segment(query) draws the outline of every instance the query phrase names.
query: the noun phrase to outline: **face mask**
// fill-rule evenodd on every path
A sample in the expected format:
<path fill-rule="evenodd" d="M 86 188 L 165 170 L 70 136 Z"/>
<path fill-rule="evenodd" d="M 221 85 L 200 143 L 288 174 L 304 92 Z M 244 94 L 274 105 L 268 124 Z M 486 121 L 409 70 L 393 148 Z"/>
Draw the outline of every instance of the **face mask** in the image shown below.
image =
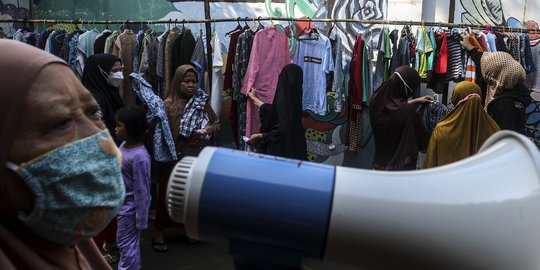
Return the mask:
<path fill-rule="evenodd" d="M 19 166 L 7 161 L 6 166 L 20 176 L 35 196 L 34 208 L 30 212 L 22 211 L 18 212 L 18 218 L 38 235 L 53 242 L 64 244 L 70 244 L 79 239 L 93 237 L 106 227 L 115 216 L 124 201 L 125 190 L 120 167 L 120 153 L 108 131 L 104 130 L 94 135 L 54 150 Z"/>
<path fill-rule="evenodd" d="M 123 78 L 124 80 L 123 73 L 120 71 L 113 73 L 108 76 L 107 81 L 108 84 L 114 87 L 118 87 L 121 85 Z"/>
<path fill-rule="evenodd" d="M 123 72 L 121 71 L 115 72 L 111 74 L 109 74 L 102 69 L 100 68 L 101 73 L 102 73 L 106 80 L 108 84 L 114 87 L 118 87 L 121 85 L 123 78 L 124 80 Z"/>

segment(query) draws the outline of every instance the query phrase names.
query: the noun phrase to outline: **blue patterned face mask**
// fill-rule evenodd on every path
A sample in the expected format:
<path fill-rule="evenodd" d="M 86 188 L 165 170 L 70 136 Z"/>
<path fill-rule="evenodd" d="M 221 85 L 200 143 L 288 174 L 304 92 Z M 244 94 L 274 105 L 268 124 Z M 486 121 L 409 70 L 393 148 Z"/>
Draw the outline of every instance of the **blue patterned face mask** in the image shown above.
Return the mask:
<path fill-rule="evenodd" d="M 120 163 L 120 153 L 107 130 L 105 130 L 91 136 L 51 151 L 19 166 L 7 161 L 6 166 L 20 176 L 31 190 L 35 197 L 34 207 L 30 212 L 22 211 L 18 212 L 18 218 L 37 234 L 50 241 L 62 244 L 70 244 L 79 239 L 93 237 L 106 227 L 115 216 L 119 208 L 124 203 L 125 190 L 121 174 Z"/>

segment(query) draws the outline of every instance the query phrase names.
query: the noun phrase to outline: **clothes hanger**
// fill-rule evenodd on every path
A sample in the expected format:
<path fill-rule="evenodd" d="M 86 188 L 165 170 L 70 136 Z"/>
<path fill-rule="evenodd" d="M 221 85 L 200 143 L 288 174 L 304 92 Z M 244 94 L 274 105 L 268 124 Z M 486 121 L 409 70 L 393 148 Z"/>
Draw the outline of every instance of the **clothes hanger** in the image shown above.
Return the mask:
<path fill-rule="evenodd" d="M 308 19 L 308 26 L 303 29 L 297 36 L 297 40 L 319 40 L 319 33 L 317 29 L 311 27 L 312 23 L 311 19 L 309 17 Z M 308 37 L 301 38 L 302 34 L 308 30 L 310 30 L 306 32 L 308 33 Z M 312 37 L 311 34 L 315 34 L 315 37 Z"/>
<path fill-rule="evenodd" d="M 244 32 L 245 31 L 251 30 L 251 28 L 248 24 L 247 22 L 249 18 L 247 17 L 245 17 L 244 23 L 245 21 L 245 26 L 243 28 Z"/>
<path fill-rule="evenodd" d="M 237 25 L 235 29 L 225 34 L 225 36 L 227 36 L 233 33 L 234 32 L 241 30 L 242 30 L 242 26 L 240 25 L 240 21 L 241 17 L 238 17 L 237 20 Z"/>
<path fill-rule="evenodd" d="M 257 20 L 258 20 L 258 24 L 257 28 L 255 32 L 259 32 L 257 31 L 261 30 L 265 29 L 265 27 L 261 22 L 261 16 L 259 16 Z"/>

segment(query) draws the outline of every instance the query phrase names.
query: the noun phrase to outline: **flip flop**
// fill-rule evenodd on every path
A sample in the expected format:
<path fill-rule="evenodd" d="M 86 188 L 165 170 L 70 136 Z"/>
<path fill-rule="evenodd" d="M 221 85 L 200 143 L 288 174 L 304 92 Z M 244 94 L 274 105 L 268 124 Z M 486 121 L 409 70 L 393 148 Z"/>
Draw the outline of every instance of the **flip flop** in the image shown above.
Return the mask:
<path fill-rule="evenodd" d="M 154 240 L 156 239 L 152 239 L 152 244 L 153 250 L 160 253 L 164 253 L 168 251 L 168 247 L 166 243 L 159 243 Z"/>

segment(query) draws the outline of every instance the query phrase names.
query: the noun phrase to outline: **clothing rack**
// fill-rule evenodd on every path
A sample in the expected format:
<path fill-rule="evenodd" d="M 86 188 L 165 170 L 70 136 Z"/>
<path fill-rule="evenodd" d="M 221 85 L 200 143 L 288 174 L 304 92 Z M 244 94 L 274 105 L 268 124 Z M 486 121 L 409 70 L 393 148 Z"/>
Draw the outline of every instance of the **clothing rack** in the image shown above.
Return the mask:
<path fill-rule="evenodd" d="M 211 23 L 232 22 L 252 22 L 268 21 L 305 22 L 343 23 L 357 23 L 364 24 L 387 25 L 420 26 L 427 26 L 451 28 L 470 28 L 473 30 L 486 30 L 499 31 L 513 33 L 531 33 L 538 34 L 539 30 L 535 29 L 518 28 L 505 26 L 479 25 L 459 23 L 428 22 L 422 21 L 386 20 L 366 20 L 326 18 L 292 18 L 270 17 L 260 17 L 247 17 L 211 19 L 191 20 L 182 19 L 182 20 L 175 19 L 163 20 L 82 20 L 84 19 L 68 20 L 38 19 L 1 19 L 0 23 L 19 23 L 26 24 L 30 23 L 53 24 L 81 24 L 85 25 L 102 24 L 149 24 L 153 25 L 190 24 L 198 24 L 205 23 L 207 26 L 207 43 L 211 41 L 209 35 L 211 28 Z M 212 49 L 208 45 L 207 50 L 208 63 L 211 67 L 211 60 Z M 209 77 L 211 82 L 211 73 Z"/>
<path fill-rule="evenodd" d="M 0 23 L 24 23 L 75 24 L 85 24 L 89 25 L 96 24 L 180 24 L 207 23 L 236 22 L 238 21 L 249 22 L 271 21 L 306 22 L 318 22 L 337 23 L 339 22 L 384 25 L 423 26 L 430 26 L 452 28 L 470 28 L 474 30 L 482 30 L 489 29 L 497 31 L 516 33 L 533 33 L 537 34 L 540 30 L 536 29 L 519 28 L 504 26 L 478 25 L 459 23 L 449 23 L 435 22 L 413 21 L 391 20 L 367 20 L 345 19 L 310 18 L 291 18 L 269 17 L 247 17 L 243 18 L 239 17 L 237 18 L 207 19 L 195 20 L 180 20 L 176 19 L 162 20 L 84 20 L 80 19 L 74 20 L 31 19 L 14 19 L 0 20 Z"/>

